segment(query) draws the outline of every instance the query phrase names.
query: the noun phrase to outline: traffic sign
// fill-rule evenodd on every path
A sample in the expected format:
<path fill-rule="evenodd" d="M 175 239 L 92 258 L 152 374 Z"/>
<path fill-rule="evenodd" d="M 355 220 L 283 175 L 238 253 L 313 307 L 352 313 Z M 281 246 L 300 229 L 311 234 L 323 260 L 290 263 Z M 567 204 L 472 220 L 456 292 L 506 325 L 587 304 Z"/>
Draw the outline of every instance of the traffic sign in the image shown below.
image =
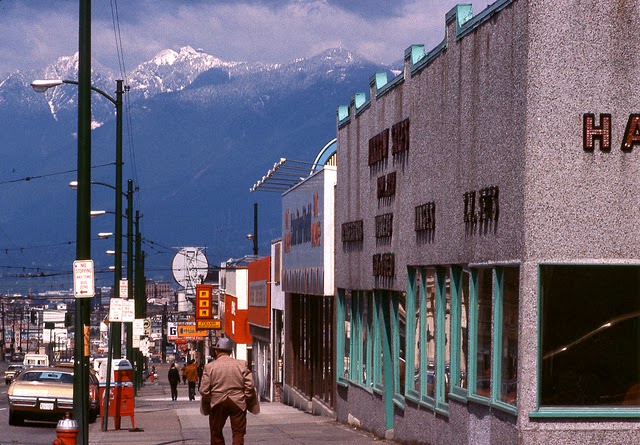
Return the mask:
<path fill-rule="evenodd" d="M 77 260 L 73 262 L 74 288 L 74 294 L 75 298 L 89 298 L 94 297 L 95 293 L 94 264 L 92 260 Z"/>

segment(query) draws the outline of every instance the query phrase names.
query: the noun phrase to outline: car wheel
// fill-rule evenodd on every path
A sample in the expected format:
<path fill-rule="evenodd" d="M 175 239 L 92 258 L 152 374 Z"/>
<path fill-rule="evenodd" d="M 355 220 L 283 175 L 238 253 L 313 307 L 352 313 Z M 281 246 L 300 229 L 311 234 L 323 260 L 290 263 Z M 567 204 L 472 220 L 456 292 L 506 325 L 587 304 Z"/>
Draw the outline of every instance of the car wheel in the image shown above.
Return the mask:
<path fill-rule="evenodd" d="M 24 418 L 20 415 L 11 410 L 9 412 L 9 425 L 16 426 L 20 426 L 24 425 Z"/>

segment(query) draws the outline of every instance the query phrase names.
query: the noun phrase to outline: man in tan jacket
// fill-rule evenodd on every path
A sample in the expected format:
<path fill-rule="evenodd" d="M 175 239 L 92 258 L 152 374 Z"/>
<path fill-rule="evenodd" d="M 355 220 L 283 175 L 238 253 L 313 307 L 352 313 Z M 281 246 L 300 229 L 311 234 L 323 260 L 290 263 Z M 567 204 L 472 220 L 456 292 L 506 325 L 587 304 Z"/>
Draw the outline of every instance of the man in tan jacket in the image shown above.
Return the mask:
<path fill-rule="evenodd" d="M 255 394 L 253 377 L 245 362 L 231 358 L 232 344 L 228 337 L 219 338 L 214 348 L 216 359 L 205 366 L 199 391 L 204 400 L 210 397 L 210 408 L 209 420 L 211 439 L 211 445 L 224 445 L 225 443 L 222 431 L 228 417 L 230 416 L 233 441 L 233 445 L 243 445 L 246 432 L 246 421 L 247 399 Z"/>

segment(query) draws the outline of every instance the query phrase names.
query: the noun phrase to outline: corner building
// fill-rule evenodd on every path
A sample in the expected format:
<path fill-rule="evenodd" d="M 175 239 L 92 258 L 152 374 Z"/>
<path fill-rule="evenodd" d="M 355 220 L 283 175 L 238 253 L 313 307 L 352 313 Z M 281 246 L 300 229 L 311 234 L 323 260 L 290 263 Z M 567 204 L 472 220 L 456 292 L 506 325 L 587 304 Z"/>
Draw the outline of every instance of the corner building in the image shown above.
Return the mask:
<path fill-rule="evenodd" d="M 636 32 L 640 27 L 640 1 L 499 0 L 474 16 L 470 5 L 459 5 L 446 14 L 444 42 L 428 51 L 420 44 L 406 48 L 404 71 L 391 80 L 383 73 L 373 73 L 369 94 L 355 93 L 349 105 L 338 108 L 338 159 L 336 197 L 336 412 L 338 419 L 402 442 L 433 444 L 640 444 L 640 211 L 640 108 L 636 84 L 640 71 Z"/>

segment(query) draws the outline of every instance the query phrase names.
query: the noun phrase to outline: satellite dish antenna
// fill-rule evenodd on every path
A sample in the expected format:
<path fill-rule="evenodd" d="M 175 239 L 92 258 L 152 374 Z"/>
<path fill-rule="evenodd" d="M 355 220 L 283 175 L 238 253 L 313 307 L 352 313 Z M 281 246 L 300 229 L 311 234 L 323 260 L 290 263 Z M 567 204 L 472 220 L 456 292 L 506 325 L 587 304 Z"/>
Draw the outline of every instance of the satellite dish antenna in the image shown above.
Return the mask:
<path fill-rule="evenodd" d="M 207 258 L 201 249 L 196 247 L 184 247 L 175 255 L 172 261 L 172 270 L 173 276 L 177 283 L 185 289 L 187 295 L 195 295 L 195 288 L 196 284 L 202 283 L 207 276 L 209 265 Z"/>

